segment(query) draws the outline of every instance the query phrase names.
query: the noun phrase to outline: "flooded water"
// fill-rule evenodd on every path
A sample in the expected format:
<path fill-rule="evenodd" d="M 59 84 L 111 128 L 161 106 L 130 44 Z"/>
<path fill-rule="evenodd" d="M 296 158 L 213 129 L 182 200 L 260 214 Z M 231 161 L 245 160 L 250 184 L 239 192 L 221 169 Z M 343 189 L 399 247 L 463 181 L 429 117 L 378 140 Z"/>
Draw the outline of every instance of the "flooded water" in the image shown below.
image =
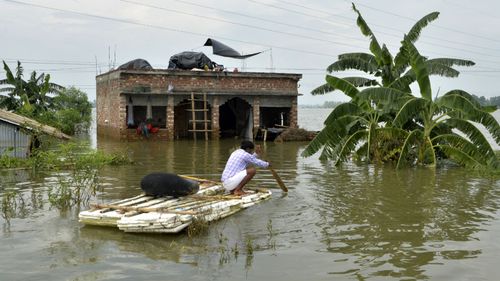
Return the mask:
<path fill-rule="evenodd" d="M 49 205 L 47 190 L 68 174 L 60 172 L 33 173 L 25 170 L 0 170 L 0 200 L 13 192 L 17 197 L 14 216 L 0 219 L 0 280 L 277 280 L 497 280 L 500 273 L 498 262 L 500 258 L 500 180 L 487 178 L 459 169 L 450 168 L 436 170 L 419 168 L 396 171 L 391 167 L 370 165 L 362 166 L 347 164 L 339 168 L 320 162 L 317 157 L 303 158 L 299 155 L 307 143 L 265 143 L 264 158 L 270 160 L 289 189 L 289 194 L 283 194 L 269 172 L 260 170 L 250 185 L 271 188 L 274 194 L 271 199 L 220 221 L 211 224 L 208 233 L 190 238 L 184 233 L 173 235 L 128 234 L 112 228 L 84 226 L 78 222 L 78 209 L 62 213 Z M 132 165 L 106 167 L 99 172 L 102 190 L 93 201 L 110 202 L 140 193 L 139 182 L 144 175 L 156 171 L 172 172 L 218 180 L 229 153 L 239 144 L 238 140 L 122 143 L 90 136 L 90 143 L 105 151 L 125 152 L 136 162 Z M 312 130 L 321 130 L 321 124 L 329 110 L 301 109 L 299 125 Z M 319 111 L 325 115 L 316 120 Z"/>

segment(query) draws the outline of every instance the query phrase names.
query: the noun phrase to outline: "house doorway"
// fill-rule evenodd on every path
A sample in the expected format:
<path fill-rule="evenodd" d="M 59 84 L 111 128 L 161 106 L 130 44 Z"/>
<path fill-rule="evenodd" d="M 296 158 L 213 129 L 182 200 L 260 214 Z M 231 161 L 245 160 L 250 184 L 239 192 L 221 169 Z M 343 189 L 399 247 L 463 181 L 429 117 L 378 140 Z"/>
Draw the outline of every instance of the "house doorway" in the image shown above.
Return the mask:
<path fill-rule="evenodd" d="M 207 130 L 211 130 L 211 124 L 210 120 L 211 116 L 211 105 L 208 103 L 206 104 L 207 112 L 202 111 L 205 105 L 204 105 L 202 100 L 196 99 L 193 105 L 190 99 L 184 99 L 174 107 L 174 137 L 178 139 L 179 138 L 193 138 L 193 123 L 195 123 L 194 130 L 204 130 L 207 125 Z M 203 132 L 196 132 L 198 138 L 203 138 Z M 194 115 L 194 121 L 193 118 L 193 113 L 192 109 L 194 105 L 195 110 Z M 205 120 L 205 113 L 206 115 L 208 120 Z"/>
<path fill-rule="evenodd" d="M 229 100 L 225 103 L 219 107 L 219 115 L 220 137 L 223 138 L 229 138 L 252 139 L 253 137 L 252 130 L 253 132 L 253 113 L 252 106 L 246 101 L 240 98 L 236 97 Z"/>

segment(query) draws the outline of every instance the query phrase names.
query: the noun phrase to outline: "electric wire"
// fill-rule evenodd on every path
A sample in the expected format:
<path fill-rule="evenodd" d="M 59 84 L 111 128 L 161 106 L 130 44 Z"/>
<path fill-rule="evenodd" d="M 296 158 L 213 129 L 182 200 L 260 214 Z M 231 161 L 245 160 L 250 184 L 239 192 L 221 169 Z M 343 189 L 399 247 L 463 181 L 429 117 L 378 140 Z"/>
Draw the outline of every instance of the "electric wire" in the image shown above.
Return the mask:
<path fill-rule="evenodd" d="M 493 38 L 487 37 L 473 33 L 470 33 L 459 30 L 452 28 L 446 27 L 438 24 L 433 26 L 444 30 L 466 35 L 490 41 L 500 43 L 500 40 L 498 40 Z M 398 17 L 408 19 L 413 21 L 417 20 L 412 18 L 404 16 L 394 13 L 380 9 L 368 5 L 362 4 L 357 4 L 357 5 L 366 7 L 373 10 L 378 11 L 382 13 L 389 14 Z"/>
<path fill-rule="evenodd" d="M 295 52 L 311 54 L 319 56 L 329 57 L 331 58 L 336 56 L 324 53 L 298 49 L 281 46 L 272 45 L 253 42 L 225 37 L 219 36 L 214 36 L 209 34 L 205 34 L 178 29 L 162 26 L 150 24 L 142 23 L 137 21 L 126 19 L 128 20 L 117 18 L 85 13 L 77 11 L 58 8 L 42 5 L 30 3 L 14 0 L 2 0 L 4 1 L 17 4 L 41 8 L 56 11 L 80 15 L 81 16 L 91 17 L 109 21 L 117 22 L 147 27 L 175 32 L 180 33 L 188 34 L 200 37 L 209 38 L 218 38 L 229 41 L 243 43 L 252 45 L 261 46 L 269 48 L 270 47 Z"/>
<path fill-rule="evenodd" d="M 208 35 L 204 34 L 160 26 L 139 22 L 132 20 L 128 20 L 110 17 L 91 14 L 70 10 L 61 9 L 42 5 L 13 0 L 3 0 L 8 2 L 36 7 L 57 11 L 70 13 L 112 21 L 131 24 L 160 29 L 163 29 L 175 32 L 179 32 L 193 35 L 206 37 Z M 88 65 L 94 67 L 97 65 L 91 62 L 87 63 L 83 62 L 57 61 L 47 62 L 31 60 L 26 63 L 43 64 L 74 65 Z M 336 57 L 329 54 L 314 52 L 310 52 L 302 50 L 278 46 L 271 46 L 274 48 L 298 52 L 331 57 Z M 463 70 L 464 73 L 498 73 L 500 70 Z M 218 37 L 227 40 L 262 46 L 270 46 L 259 43 L 250 42 L 228 38 Z M 296 70 L 303 71 L 309 71 L 309 70 L 297 68 Z M 72 70 L 69 68 L 67 69 L 58 69 L 62 71 Z M 132 1 L 120 0 L 123 2 L 134 2 Z M 469 52 L 468 50 L 461 49 L 459 50 Z M 252 2 L 259 2 L 257 1 L 248 0 Z M 442 47 L 450 48 L 447 45 Z M 108 64 L 98 64 L 104 66 Z M 314 70 L 323 70 L 321 69 L 311 69 Z M 188 1 L 183 1 L 177 0 L 181 2 L 186 2 Z M 286 1 L 278 1 L 279 2 L 288 2 Z M 319 74 L 325 75 L 324 72 Z M 277 70 L 281 68 L 273 68 Z M 88 72 L 96 72 L 94 70 Z M 312 40 L 318 40 L 316 38 Z M 76 68 L 72 69 L 76 71 Z M 288 35 L 287 33 L 282 33 Z M 256 28 L 261 28 L 257 27 L 253 27 Z"/>
<path fill-rule="evenodd" d="M 341 45 L 351 47 L 358 47 L 357 45 L 351 44 L 319 38 L 299 34 L 290 32 L 283 31 L 262 27 L 226 20 L 208 16 L 204 15 L 202 19 L 205 19 L 232 24 L 249 28 L 271 32 L 273 33 L 282 34 L 295 37 L 317 41 L 334 44 L 335 45 Z M 174 13 L 192 16 L 193 17 L 199 18 L 199 15 L 169 8 L 162 7 L 128 0 L 119 0 L 119 1 L 128 3 L 140 6 L 152 8 Z"/>

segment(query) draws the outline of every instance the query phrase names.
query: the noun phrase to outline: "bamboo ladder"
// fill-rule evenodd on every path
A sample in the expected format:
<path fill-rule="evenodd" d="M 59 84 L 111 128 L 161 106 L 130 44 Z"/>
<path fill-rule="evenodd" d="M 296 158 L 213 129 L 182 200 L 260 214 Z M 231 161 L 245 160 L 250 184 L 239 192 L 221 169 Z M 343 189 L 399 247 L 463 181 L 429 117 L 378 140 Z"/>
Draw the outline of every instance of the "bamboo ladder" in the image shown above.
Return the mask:
<path fill-rule="evenodd" d="M 194 94 L 192 91 L 190 100 L 191 102 L 191 109 L 187 111 L 191 111 L 191 118 L 190 122 L 192 127 L 193 128 L 188 131 L 193 133 L 194 140 L 198 139 L 197 138 L 197 133 L 200 132 L 204 133 L 205 137 L 205 140 L 208 140 L 208 133 L 211 132 L 211 129 L 208 129 L 208 124 L 212 121 L 208 117 L 207 98 L 205 93 L 203 93 L 203 99 L 201 100 L 204 108 L 196 108 L 196 101 L 201 101 L 198 99 L 196 99 Z M 197 119 L 196 112 L 203 112 L 203 119 L 199 120 Z M 203 123 L 203 128 L 197 128 L 197 123 Z"/>

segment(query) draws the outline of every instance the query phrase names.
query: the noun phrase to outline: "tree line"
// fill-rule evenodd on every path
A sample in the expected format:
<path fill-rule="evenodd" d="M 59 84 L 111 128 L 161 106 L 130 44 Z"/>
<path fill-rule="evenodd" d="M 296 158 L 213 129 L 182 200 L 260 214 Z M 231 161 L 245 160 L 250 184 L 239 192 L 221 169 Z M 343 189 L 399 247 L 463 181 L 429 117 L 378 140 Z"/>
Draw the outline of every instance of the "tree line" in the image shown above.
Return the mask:
<path fill-rule="evenodd" d="M 303 104 L 299 105 L 299 107 L 304 108 L 334 108 L 338 105 L 343 103 L 342 102 L 332 101 L 326 101 L 322 104 L 318 104 L 312 105 Z"/>
<path fill-rule="evenodd" d="M 74 135 L 76 126 L 80 125 L 84 128 L 88 128 L 92 119 L 91 112 L 92 105 L 88 100 L 87 94 L 74 87 L 66 88 L 50 81 L 51 75 L 43 73 L 39 74 L 34 70 L 26 80 L 24 76 L 24 70 L 19 60 L 15 69 L 13 71 L 3 60 L 3 66 L 6 73 L 6 78 L 0 80 L 0 108 L 11 111 L 35 120 L 43 124 L 49 125 L 59 129 L 63 132 L 70 135 Z"/>
<path fill-rule="evenodd" d="M 495 106 L 500 107 L 500 96 L 496 96 L 489 98 L 485 98 L 484 96 L 480 96 L 472 95 L 474 99 L 482 105 L 485 106 Z"/>

